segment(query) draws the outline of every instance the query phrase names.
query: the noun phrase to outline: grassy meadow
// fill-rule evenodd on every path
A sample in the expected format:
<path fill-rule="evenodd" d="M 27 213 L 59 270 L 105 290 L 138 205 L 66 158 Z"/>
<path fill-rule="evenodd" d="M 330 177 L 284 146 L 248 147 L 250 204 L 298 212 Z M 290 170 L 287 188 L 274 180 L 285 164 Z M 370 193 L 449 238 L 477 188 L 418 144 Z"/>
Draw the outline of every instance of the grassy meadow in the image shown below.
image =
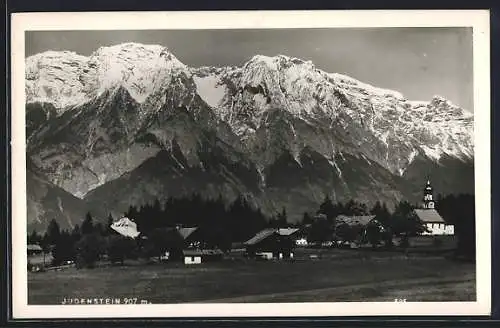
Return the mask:
<path fill-rule="evenodd" d="M 408 301 L 475 301 L 475 267 L 473 263 L 457 262 L 439 255 L 427 255 L 345 250 L 336 249 L 326 250 L 303 249 L 296 252 L 296 258 L 291 261 L 260 261 L 245 259 L 236 255 L 222 261 L 189 266 L 179 263 L 162 263 L 146 264 L 133 261 L 126 262 L 124 266 L 113 266 L 103 263 L 93 269 L 66 268 L 60 271 L 50 271 L 28 274 L 28 304 L 60 304 L 64 298 L 136 298 L 157 304 L 173 303 L 206 302 L 220 303 L 273 302 L 392 301 L 396 298 L 404 298 Z"/>

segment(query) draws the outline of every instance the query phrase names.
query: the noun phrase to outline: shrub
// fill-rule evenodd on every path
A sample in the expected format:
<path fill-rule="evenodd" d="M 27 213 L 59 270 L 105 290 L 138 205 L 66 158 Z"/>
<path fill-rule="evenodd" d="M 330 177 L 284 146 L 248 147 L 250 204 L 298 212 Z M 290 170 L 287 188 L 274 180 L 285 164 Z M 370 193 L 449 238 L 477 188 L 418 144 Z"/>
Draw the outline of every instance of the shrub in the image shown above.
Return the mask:
<path fill-rule="evenodd" d="M 111 235 L 108 240 L 107 250 L 108 260 L 112 263 L 120 262 L 123 266 L 123 263 L 126 258 L 131 258 L 136 245 L 134 240 L 130 238 L 122 236 L 116 235 Z"/>
<path fill-rule="evenodd" d="M 90 234 L 84 235 L 76 245 L 76 260 L 78 268 L 84 267 L 91 268 L 95 267 L 95 263 L 99 260 L 101 255 L 104 251 L 104 242 L 103 238 L 99 234 Z"/>

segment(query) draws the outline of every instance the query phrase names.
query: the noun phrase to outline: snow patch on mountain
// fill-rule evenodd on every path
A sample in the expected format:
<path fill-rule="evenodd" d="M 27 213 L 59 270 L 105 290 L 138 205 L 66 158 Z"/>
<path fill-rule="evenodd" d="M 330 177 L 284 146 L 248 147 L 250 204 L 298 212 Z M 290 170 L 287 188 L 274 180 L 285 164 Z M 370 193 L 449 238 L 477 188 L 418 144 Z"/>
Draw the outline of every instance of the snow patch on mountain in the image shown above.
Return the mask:
<path fill-rule="evenodd" d="M 382 97 L 390 97 L 401 100 L 405 100 L 404 96 L 400 93 L 396 91 L 388 89 L 379 88 L 369 84 L 360 81 L 346 75 L 341 74 L 337 73 L 327 73 L 327 75 L 333 79 L 336 84 L 355 90 L 362 94 L 370 94 Z"/>
<path fill-rule="evenodd" d="M 60 52 L 54 51 L 48 51 L 28 57 L 25 62 L 25 85 L 26 99 L 27 103 L 39 102 L 44 103 L 51 103 L 55 106 L 59 113 L 66 107 L 80 104 L 88 100 L 88 96 L 84 91 L 84 86 L 80 78 L 88 61 L 87 57 L 79 55 L 73 52 L 65 51 Z"/>
<path fill-rule="evenodd" d="M 150 95 L 167 87 L 172 80 L 179 74 L 184 74 L 189 77 L 191 73 L 187 67 L 182 63 L 165 47 L 157 45 L 145 45 L 137 43 L 126 43 L 108 47 L 101 47 L 88 57 L 82 56 L 72 52 L 64 51 L 60 52 L 50 51 L 31 56 L 26 59 L 25 75 L 26 79 L 26 93 L 27 103 L 38 102 L 49 102 L 55 105 L 58 110 L 59 114 L 70 107 L 84 103 L 108 90 L 121 86 L 125 87 L 133 98 L 139 103 L 143 103 Z"/>
<path fill-rule="evenodd" d="M 167 50 L 167 48 L 159 45 L 144 45 L 136 43 L 127 43 L 109 47 L 101 47 L 90 56 L 88 65 L 91 70 L 87 76 L 90 89 L 98 94 L 117 85 L 121 85 L 125 87 L 134 99 L 141 103 L 160 86 L 165 85 L 165 81 L 170 81 L 177 71 L 182 71 L 189 75 L 189 69 Z"/>
<path fill-rule="evenodd" d="M 224 97 L 226 93 L 226 89 L 221 83 L 220 79 L 216 76 L 212 75 L 207 76 L 203 77 L 194 76 L 193 78 L 197 88 L 197 91 L 200 96 L 206 103 L 212 107 L 217 107 Z"/>
<path fill-rule="evenodd" d="M 441 158 L 442 154 L 442 153 L 439 149 L 425 145 L 421 145 L 420 147 L 424 152 L 426 156 L 433 159 L 437 161 Z"/>

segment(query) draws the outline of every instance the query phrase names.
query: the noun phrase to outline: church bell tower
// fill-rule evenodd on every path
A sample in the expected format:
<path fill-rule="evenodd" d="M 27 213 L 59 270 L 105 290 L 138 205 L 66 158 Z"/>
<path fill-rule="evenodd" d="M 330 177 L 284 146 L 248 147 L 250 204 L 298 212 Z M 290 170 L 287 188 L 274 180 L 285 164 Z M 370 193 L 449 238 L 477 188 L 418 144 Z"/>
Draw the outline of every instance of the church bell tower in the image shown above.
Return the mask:
<path fill-rule="evenodd" d="M 433 198 L 433 190 L 429 180 L 428 179 L 426 186 L 424 190 L 423 207 L 425 209 L 433 209 L 435 208 L 435 204 Z"/>

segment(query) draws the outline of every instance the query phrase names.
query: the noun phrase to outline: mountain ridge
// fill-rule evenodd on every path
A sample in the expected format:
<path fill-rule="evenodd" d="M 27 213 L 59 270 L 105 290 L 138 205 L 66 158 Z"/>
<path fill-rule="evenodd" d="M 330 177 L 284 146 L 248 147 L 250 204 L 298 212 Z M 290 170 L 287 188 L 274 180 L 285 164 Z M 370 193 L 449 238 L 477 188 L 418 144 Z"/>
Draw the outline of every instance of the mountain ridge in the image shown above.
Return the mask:
<path fill-rule="evenodd" d="M 272 57 L 256 55 L 239 67 L 187 67 L 164 46 L 127 43 L 119 45 L 100 48 L 87 57 L 70 52 L 47 52 L 26 58 L 26 74 L 28 155 L 48 181 L 81 198 L 91 197 L 94 208 L 99 206 L 99 199 L 113 193 L 125 199 L 133 199 L 138 204 L 152 197 L 151 192 L 138 193 L 132 189 L 125 193 L 120 188 L 133 178 L 139 190 L 158 190 L 158 197 L 165 198 L 177 189 L 166 185 L 178 172 L 176 160 L 186 166 L 181 181 L 195 181 L 195 176 L 205 176 L 197 187 L 207 191 L 208 196 L 238 190 L 247 194 L 269 213 L 288 205 L 294 220 L 326 194 L 338 200 L 354 197 L 372 202 L 379 199 L 392 203 L 401 199 L 417 199 L 419 177 L 425 179 L 430 175 L 443 182 L 443 192 L 470 191 L 470 185 L 446 180 L 447 169 L 454 172 L 450 177 L 465 171 L 473 183 L 473 115 L 438 95 L 427 102 L 407 100 L 400 92 L 375 87 L 342 74 L 325 72 L 315 67 L 312 62 L 282 55 Z M 162 161 L 154 158 L 166 158 L 170 169 L 154 164 L 149 165 L 153 172 L 144 172 L 143 163 Z M 115 205 L 103 199 L 107 210 L 122 210 L 121 200 L 114 199 Z M 230 168 L 231 158 L 239 158 L 247 169 Z M 209 136 L 218 145 L 213 148 L 197 136 Z M 178 146 L 177 156 L 171 157 L 173 141 Z M 149 180 L 142 185 L 138 177 L 146 175 Z M 217 155 L 207 157 L 207 149 L 212 149 Z M 163 177 L 158 183 L 155 173 Z M 289 172 L 291 176 L 283 176 L 281 172 Z M 244 175 L 253 176 L 248 182 Z M 210 166 L 213 171 L 202 171 Z"/>

